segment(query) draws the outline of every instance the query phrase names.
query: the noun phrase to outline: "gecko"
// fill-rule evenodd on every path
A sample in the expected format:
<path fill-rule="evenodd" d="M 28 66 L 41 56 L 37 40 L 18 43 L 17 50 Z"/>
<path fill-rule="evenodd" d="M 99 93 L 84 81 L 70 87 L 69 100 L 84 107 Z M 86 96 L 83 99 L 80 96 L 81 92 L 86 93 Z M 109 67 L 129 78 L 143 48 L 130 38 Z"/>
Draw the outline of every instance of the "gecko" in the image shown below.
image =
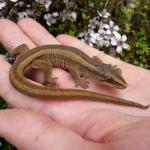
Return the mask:
<path fill-rule="evenodd" d="M 90 57 L 79 49 L 70 46 L 58 45 L 48 45 L 38 46 L 30 50 L 26 44 L 22 44 L 16 48 L 12 51 L 11 55 L 15 60 L 10 70 L 9 76 L 11 84 L 19 91 L 24 94 L 29 96 L 34 97 L 45 99 L 51 99 L 55 98 L 56 100 L 65 99 L 70 99 L 77 98 L 87 100 L 87 99 L 110 103 L 118 104 L 121 105 L 137 107 L 145 109 L 149 107 L 149 105 L 143 105 L 139 103 L 121 98 L 107 95 L 100 93 L 86 90 L 89 86 L 88 78 L 92 79 L 99 83 L 107 85 L 114 88 L 123 89 L 127 87 L 127 84 L 122 75 L 122 70 L 116 66 L 109 64 L 103 63 L 101 59 L 96 56 Z M 80 86 L 84 89 L 62 89 L 58 87 L 56 83 L 57 77 L 52 77 L 52 67 L 64 69 L 70 73 L 75 83 L 76 87 Z M 29 80 L 26 76 L 27 73 L 33 69 L 38 69 L 42 70 L 44 75 L 44 79 L 42 85 L 35 84 Z"/>

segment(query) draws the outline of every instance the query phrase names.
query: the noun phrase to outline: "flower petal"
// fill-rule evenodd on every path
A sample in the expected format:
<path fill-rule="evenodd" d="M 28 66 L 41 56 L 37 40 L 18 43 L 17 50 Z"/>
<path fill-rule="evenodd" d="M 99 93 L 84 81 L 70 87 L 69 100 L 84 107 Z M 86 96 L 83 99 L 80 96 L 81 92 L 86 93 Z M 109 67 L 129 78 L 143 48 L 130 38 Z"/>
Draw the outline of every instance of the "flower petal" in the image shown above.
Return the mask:
<path fill-rule="evenodd" d="M 6 2 L 0 2 L 0 10 L 6 6 Z"/>
<path fill-rule="evenodd" d="M 108 24 L 104 24 L 104 27 L 105 29 L 109 29 L 110 27 Z"/>
<path fill-rule="evenodd" d="M 118 45 L 117 44 L 117 42 L 115 38 L 111 38 L 111 44 L 114 46 Z"/>
<path fill-rule="evenodd" d="M 111 28 L 112 27 L 114 26 L 114 23 L 111 19 L 109 23 Z"/>
<path fill-rule="evenodd" d="M 97 14 L 101 17 L 102 17 L 102 13 Z"/>
<path fill-rule="evenodd" d="M 93 43 L 90 42 L 89 44 L 92 48 L 93 47 Z"/>
<path fill-rule="evenodd" d="M 98 32 L 100 34 L 105 34 L 107 32 L 105 30 L 101 29 L 99 29 Z"/>
<path fill-rule="evenodd" d="M 122 46 L 118 46 L 116 49 L 117 54 L 118 53 L 121 53 L 122 51 Z"/>
<path fill-rule="evenodd" d="M 19 0 L 11 0 L 11 2 L 17 2 Z"/>
<path fill-rule="evenodd" d="M 121 41 L 126 41 L 127 40 L 127 36 L 125 35 L 123 35 L 121 39 L 123 40 Z"/>
<path fill-rule="evenodd" d="M 121 40 L 121 36 L 118 32 L 114 31 L 113 33 L 114 35 L 117 40 Z"/>
<path fill-rule="evenodd" d="M 85 34 L 85 32 L 80 32 L 78 35 L 78 37 L 83 37 Z"/>
<path fill-rule="evenodd" d="M 115 25 L 114 28 L 117 32 L 119 30 L 119 26 L 117 25 Z"/>
<path fill-rule="evenodd" d="M 90 35 L 93 39 L 94 36 L 95 39 L 95 36 L 96 38 L 95 33 L 91 32 Z"/>
<path fill-rule="evenodd" d="M 109 29 L 108 31 L 107 29 L 106 34 L 110 35 L 112 33 Z"/>
<path fill-rule="evenodd" d="M 59 13 L 58 12 L 54 12 L 51 14 L 55 17 L 58 17 L 59 15 Z"/>
<path fill-rule="evenodd" d="M 123 43 L 122 46 L 124 49 L 128 49 L 129 47 L 129 45 L 125 43 Z"/>
<path fill-rule="evenodd" d="M 92 38 L 90 39 L 91 43 L 96 43 L 95 39 Z"/>
<path fill-rule="evenodd" d="M 108 47 L 110 46 L 110 42 L 109 41 L 105 41 L 105 46 Z"/>
<path fill-rule="evenodd" d="M 110 15 L 110 13 L 106 12 L 107 19 Z"/>

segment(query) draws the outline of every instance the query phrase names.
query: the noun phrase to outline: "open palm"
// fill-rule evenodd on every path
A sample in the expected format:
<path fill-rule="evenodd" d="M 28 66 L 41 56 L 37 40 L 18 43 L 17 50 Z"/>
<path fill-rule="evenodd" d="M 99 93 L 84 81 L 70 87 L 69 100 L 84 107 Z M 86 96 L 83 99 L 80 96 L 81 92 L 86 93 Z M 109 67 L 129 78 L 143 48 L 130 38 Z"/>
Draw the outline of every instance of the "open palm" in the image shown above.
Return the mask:
<path fill-rule="evenodd" d="M 121 150 L 131 149 L 142 150 L 150 148 L 150 133 L 149 129 L 150 123 L 150 109 L 144 110 L 141 109 L 99 102 L 77 100 L 67 100 L 57 101 L 54 99 L 47 101 L 26 96 L 15 90 L 9 82 L 9 71 L 11 66 L 0 57 L 0 96 L 13 107 L 13 109 L 1 110 L 0 113 L 0 135 L 13 144 L 19 149 L 35 150 L 46 150 L 50 149 L 57 150 L 62 149 L 67 150 L 71 149 L 86 150 L 88 149 L 93 150 L 107 149 Z M 150 85 L 150 71 L 136 67 L 122 62 L 104 54 L 95 49 L 90 47 L 74 38 L 66 35 L 60 35 L 55 38 L 46 31 L 45 29 L 32 19 L 23 19 L 16 24 L 6 19 L 0 19 L 0 41 L 8 50 L 10 52 L 20 44 L 25 43 L 31 48 L 41 45 L 48 44 L 61 44 L 76 47 L 88 54 L 91 57 L 95 55 L 101 58 L 104 62 L 113 64 L 118 66 L 123 70 L 123 74 L 128 84 L 128 88 L 121 91 L 112 89 L 95 83 L 91 81 L 90 84 L 90 90 L 120 97 L 138 102 L 146 105 L 150 103 Z M 70 88 L 74 88 L 74 83 L 70 75 L 65 71 L 58 69 L 53 69 L 53 75 L 59 77 L 58 83 L 61 88 L 69 87 Z M 42 82 L 42 72 L 34 72 L 32 77 L 35 81 Z"/>

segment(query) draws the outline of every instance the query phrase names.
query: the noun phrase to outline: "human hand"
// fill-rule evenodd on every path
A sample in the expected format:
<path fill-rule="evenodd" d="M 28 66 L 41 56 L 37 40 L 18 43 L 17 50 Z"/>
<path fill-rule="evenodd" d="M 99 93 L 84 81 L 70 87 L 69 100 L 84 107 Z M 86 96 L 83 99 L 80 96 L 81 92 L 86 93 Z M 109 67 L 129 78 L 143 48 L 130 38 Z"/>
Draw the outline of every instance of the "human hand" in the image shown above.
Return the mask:
<path fill-rule="evenodd" d="M 54 100 L 46 101 L 29 97 L 22 94 L 14 89 L 10 83 L 8 75 L 9 73 L 10 65 L 0 58 L 1 77 L 0 81 L 1 85 L 0 90 L 0 95 L 11 105 L 15 108 L 19 108 L 19 109 L 0 111 L 2 125 L 0 122 L 0 135 L 8 140 L 13 144 L 20 149 L 46 149 L 50 148 L 55 149 L 64 149 L 76 149 L 76 148 L 84 150 L 87 147 L 91 147 L 88 149 L 119 149 L 119 146 L 125 149 L 127 145 L 136 149 L 142 145 L 143 146 L 148 147 L 148 143 L 149 135 L 148 128 L 149 122 L 149 117 L 135 117 L 136 115 L 149 116 L 149 109 L 143 110 L 137 108 L 125 107 L 112 104 L 107 104 L 99 102 L 83 101 L 78 100 L 74 101 L 66 101 L 64 100 L 60 102 Z M 139 68 L 122 62 L 108 56 L 88 46 L 74 38 L 66 35 L 59 35 L 56 39 L 52 36 L 36 22 L 30 19 L 22 19 L 17 25 L 8 20 L 0 19 L 0 40 L 6 48 L 10 51 L 22 43 L 26 43 L 31 48 L 39 45 L 50 44 L 59 44 L 68 45 L 79 48 L 91 56 L 96 55 L 100 57 L 105 62 L 114 64 L 120 67 L 123 71 L 123 75 L 130 87 L 122 91 L 114 90 L 101 86 L 101 87 L 92 82 L 91 81 L 90 88 L 91 90 L 129 99 L 138 100 L 142 100 L 137 102 L 145 104 L 149 104 L 149 90 L 148 86 L 150 82 L 149 77 L 150 72 L 144 69 Z M 74 88 L 74 84 L 68 73 L 62 70 L 54 69 L 54 76 L 60 76 L 58 83 L 62 88 L 66 87 L 66 81 L 67 82 L 67 87 Z M 37 81 L 41 81 L 42 76 L 40 72 L 34 74 L 34 79 Z M 17 134 L 18 127 L 21 132 Z M 14 131 L 10 128 L 13 124 Z M 27 109 L 29 111 L 20 109 L 21 108 Z M 34 111 L 39 113 L 32 112 Z"/>

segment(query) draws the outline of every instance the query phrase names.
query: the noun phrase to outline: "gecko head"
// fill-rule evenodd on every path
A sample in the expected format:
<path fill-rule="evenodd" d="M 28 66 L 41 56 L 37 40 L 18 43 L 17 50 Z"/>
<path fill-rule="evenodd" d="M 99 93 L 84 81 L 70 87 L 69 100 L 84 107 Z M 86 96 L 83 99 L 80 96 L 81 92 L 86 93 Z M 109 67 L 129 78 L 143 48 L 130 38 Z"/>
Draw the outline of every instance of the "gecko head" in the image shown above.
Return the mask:
<path fill-rule="evenodd" d="M 99 82 L 105 85 L 109 85 L 107 86 L 114 87 L 119 89 L 123 89 L 127 87 L 127 84 L 124 79 L 122 75 L 122 73 L 121 69 L 116 67 L 117 66 L 113 66 L 110 64 L 103 64 L 101 65 L 96 67 L 97 75 L 96 74 L 97 78 L 96 76 L 97 79 L 95 80 L 101 81 Z"/>

